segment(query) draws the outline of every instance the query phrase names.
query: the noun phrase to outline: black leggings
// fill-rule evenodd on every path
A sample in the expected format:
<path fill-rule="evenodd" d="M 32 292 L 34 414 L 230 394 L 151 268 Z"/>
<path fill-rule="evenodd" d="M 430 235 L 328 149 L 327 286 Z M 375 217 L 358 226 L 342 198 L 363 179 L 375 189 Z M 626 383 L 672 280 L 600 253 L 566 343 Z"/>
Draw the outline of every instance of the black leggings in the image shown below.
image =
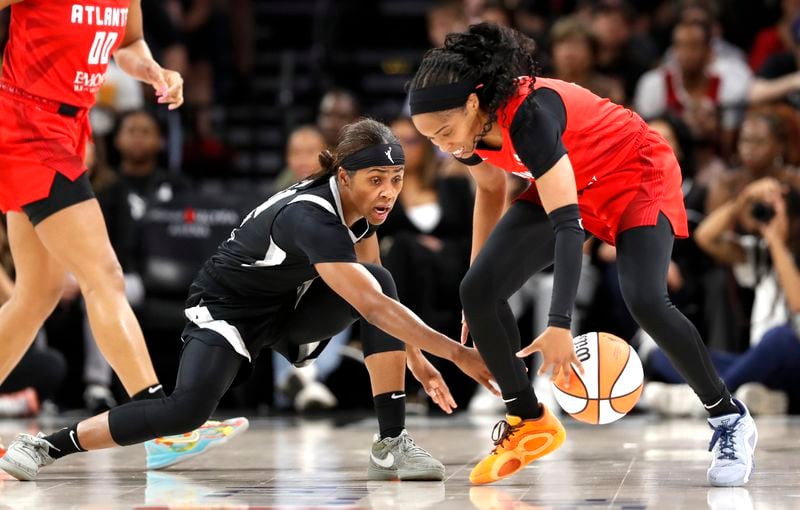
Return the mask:
<path fill-rule="evenodd" d="M 514 355 L 520 348 L 520 335 L 507 300 L 534 274 L 553 263 L 554 236 L 550 222 L 542 208 L 528 202 L 519 201 L 512 206 L 492 233 L 460 285 L 462 304 L 474 342 L 505 395 L 515 394 L 527 388 L 530 383 L 522 361 Z M 617 260 L 622 295 L 632 315 L 642 328 L 653 337 L 683 377 L 706 405 L 714 404 L 728 392 L 714 367 L 697 329 L 671 302 L 667 290 L 666 279 L 674 238 L 669 220 L 661 213 L 656 226 L 634 228 L 620 233 L 617 238 Z"/>
<path fill-rule="evenodd" d="M 130 402 L 112 409 L 108 418 L 111 436 L 118 445 L 129 445 L 168 435 L 181 434 L 199 427 L 211 416 L 225 392 L 229 389 L 245 359 L 234 351 L 221 336 L 213 345 L 198 338 L 186 338 L 181 357 L 175 389 L 168 398 Z M 278 333 L 280 337 L 298 345 L 326 339 L 341 331 L 360 317 L 350 305 L 319 279 L 311 285 Z M 404 344 L 364 321 L 362 340 L 365 355 L 404 349 Z M 390 273 L 382 267 L 365 265 L 369 272 L 378 280 L 385 294 L 396 299 L 396 290 Z"/>

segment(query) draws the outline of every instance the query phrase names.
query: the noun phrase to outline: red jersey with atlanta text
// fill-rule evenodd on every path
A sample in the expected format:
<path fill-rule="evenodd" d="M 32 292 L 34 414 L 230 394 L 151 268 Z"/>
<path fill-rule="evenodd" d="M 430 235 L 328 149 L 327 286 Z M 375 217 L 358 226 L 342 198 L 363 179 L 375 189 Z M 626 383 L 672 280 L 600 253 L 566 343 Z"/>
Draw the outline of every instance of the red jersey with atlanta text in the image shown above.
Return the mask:
<path fill-rule="evenodd" d="M 556 164 L 567 153 L 574 171 L 580 209 L 585 229 L 613 245 L 618 232 L 632 227 L 656 224 L 659 213 L 664 213 L 670 221 L 676 236 L 687 237 L 688 230 L 681 188 L 681 172 L 674 155 L 664 139 L 656 133 L 634 112 L 600 97 L 577 85 L 559 80 L 537 77 L 534 82 L 528 77 L 519 78 L 519 89 L 498 112 L 497 121 L 503 136 L 502 146 L 498 151 L 479 146 L 474 150 L 479 158 L 531 182 L 531 188 L 519 198 L 540 203 L 535 181 Z M 473 165 L 479 161 L 474 156 L 464 162 Z"/>
<path fill-rule="evenodd" d="M 31 94 L 75 106 L 87 108 L 94 104 L 96 93 L 104 82 L 106 70 L 111 56 L 123 40 L 127 23 L 129 0 L 93 0 L 82 2 L 59 0 L 26 0 L 12 6 L 9 40 L 5 50 L 1 79 Z"/>

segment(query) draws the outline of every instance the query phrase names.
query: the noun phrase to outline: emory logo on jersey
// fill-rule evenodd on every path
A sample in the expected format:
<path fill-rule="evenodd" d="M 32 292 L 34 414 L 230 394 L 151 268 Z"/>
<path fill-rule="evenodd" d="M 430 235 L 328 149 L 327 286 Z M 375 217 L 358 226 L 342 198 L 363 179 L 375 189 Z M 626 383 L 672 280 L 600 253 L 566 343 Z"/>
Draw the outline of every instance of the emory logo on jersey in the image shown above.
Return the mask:
<path fill-rule="evenodd" d="M 79 92 L 88 91 L 94 93 L 101 87 L 105 80 L 105 73 L 90 73 L 81 71 L 77 71 L 73 86 L 74 84 L 74 90 Z"/>
<path fill-rule="evenodd" d="M 128 8 L 105 7 L 77 4 L 73 4 L 71 10 L 71 23 L 76 24 L 82 24 L 98 26 L 115 27 L 127 27 Z"/>

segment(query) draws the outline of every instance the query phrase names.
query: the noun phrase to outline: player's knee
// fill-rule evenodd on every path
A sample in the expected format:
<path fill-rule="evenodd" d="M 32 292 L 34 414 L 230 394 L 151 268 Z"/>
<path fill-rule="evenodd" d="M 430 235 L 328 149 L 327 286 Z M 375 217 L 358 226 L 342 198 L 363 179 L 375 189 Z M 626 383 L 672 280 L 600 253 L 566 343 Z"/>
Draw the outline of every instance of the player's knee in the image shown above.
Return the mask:
<path fill-rule="evenodd" d="M 384 294 L 394 299 L 398 298 L 396 286 L 392 275 L 387 269 L 381 266 L 370 264 L 365 264 L 364 266 L 379 283 Z"/>
<path fill-rule="evenodd" d="M 125 290 L 124 274 L 120 265 L 116 258 L 115 256 L 109 260 L 105 260 L 79 275 L 77 277 L 84 295 L 101 290 L 109 290 L 124 294 Z"/>
<path fill-rule="evenodd" d="M 671 304 L 668 295 L 663 291 L 643 285 L 638 285 L 633 282 L 627 284 L 623 284 L 621 288 L 624 299 L 632 316 L 641 324 L 655 320 L 662 316 L 664 316 Z"/>
<path fill-rule="evenodd" d="M 464 310 L 472 314 L 486 308 L 487 301 L 493 298 L 492 288 L 484 275 L 477 271 L 469 270 L 464 277 L 460 285 L 459 290 L 462 306 Z"/>
<path fill-rule="evenodd" d="M 172 435 L 185 433 L 191 431 L 200 427 L 208 420 L 216 406 L 216 402 L 208 402 L 202 399 L 194 398 L 189 398 L 185 395 L 176 395 L 174 394 L 167 398 L 168 403 L 166 415 L 168 431 L 161 435 Z"/>

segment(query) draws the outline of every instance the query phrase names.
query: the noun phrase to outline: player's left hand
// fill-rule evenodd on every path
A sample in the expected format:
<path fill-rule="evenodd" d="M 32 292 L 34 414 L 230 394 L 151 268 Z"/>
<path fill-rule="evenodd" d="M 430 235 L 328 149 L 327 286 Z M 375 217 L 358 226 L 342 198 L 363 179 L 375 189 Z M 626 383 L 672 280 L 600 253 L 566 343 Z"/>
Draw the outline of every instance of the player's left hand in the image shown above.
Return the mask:
<path fill-rule="evenodd" d="M 538 351 L 542 353 L 543 363 L 537 374 L 544 375 L 552 368 L 551 380 L 555 381 L 559 374 L 564 378 L 565 387 L 568 383 L 570 372 L 574 365 L 583 375 L 584 369 L 575 352 L 571 333 L 568 329 L 556 327 L 547 327 L 544 332 L 529 345 L 517 353 L 518 357 L 523 358 Z"/>
<path fill-rule="evenodd" d="M 450 391 L 441 374 L 421 353 L 417 354 L 413 354 L 409 353 L 407 357 L 407 365 L 412 374 L 421 384 L 426 392 L 434 402 L 447 414 L 451 414 L 457 405 Z"/>
<path fill-rule="evenodd" d="M 179 73 L 175 71 L 163 68 L 157 63 L 151 60 L 146 62 L 143 74 L 145 78 L 144 81 L 148 83 L 153 87 L 158 98 L 158 103 L 164 104 L 168 104 L 168 109 L 172 110 L 176 109 L 182 105 L 184 101 L 183 92 L 183 79 Z"/>

